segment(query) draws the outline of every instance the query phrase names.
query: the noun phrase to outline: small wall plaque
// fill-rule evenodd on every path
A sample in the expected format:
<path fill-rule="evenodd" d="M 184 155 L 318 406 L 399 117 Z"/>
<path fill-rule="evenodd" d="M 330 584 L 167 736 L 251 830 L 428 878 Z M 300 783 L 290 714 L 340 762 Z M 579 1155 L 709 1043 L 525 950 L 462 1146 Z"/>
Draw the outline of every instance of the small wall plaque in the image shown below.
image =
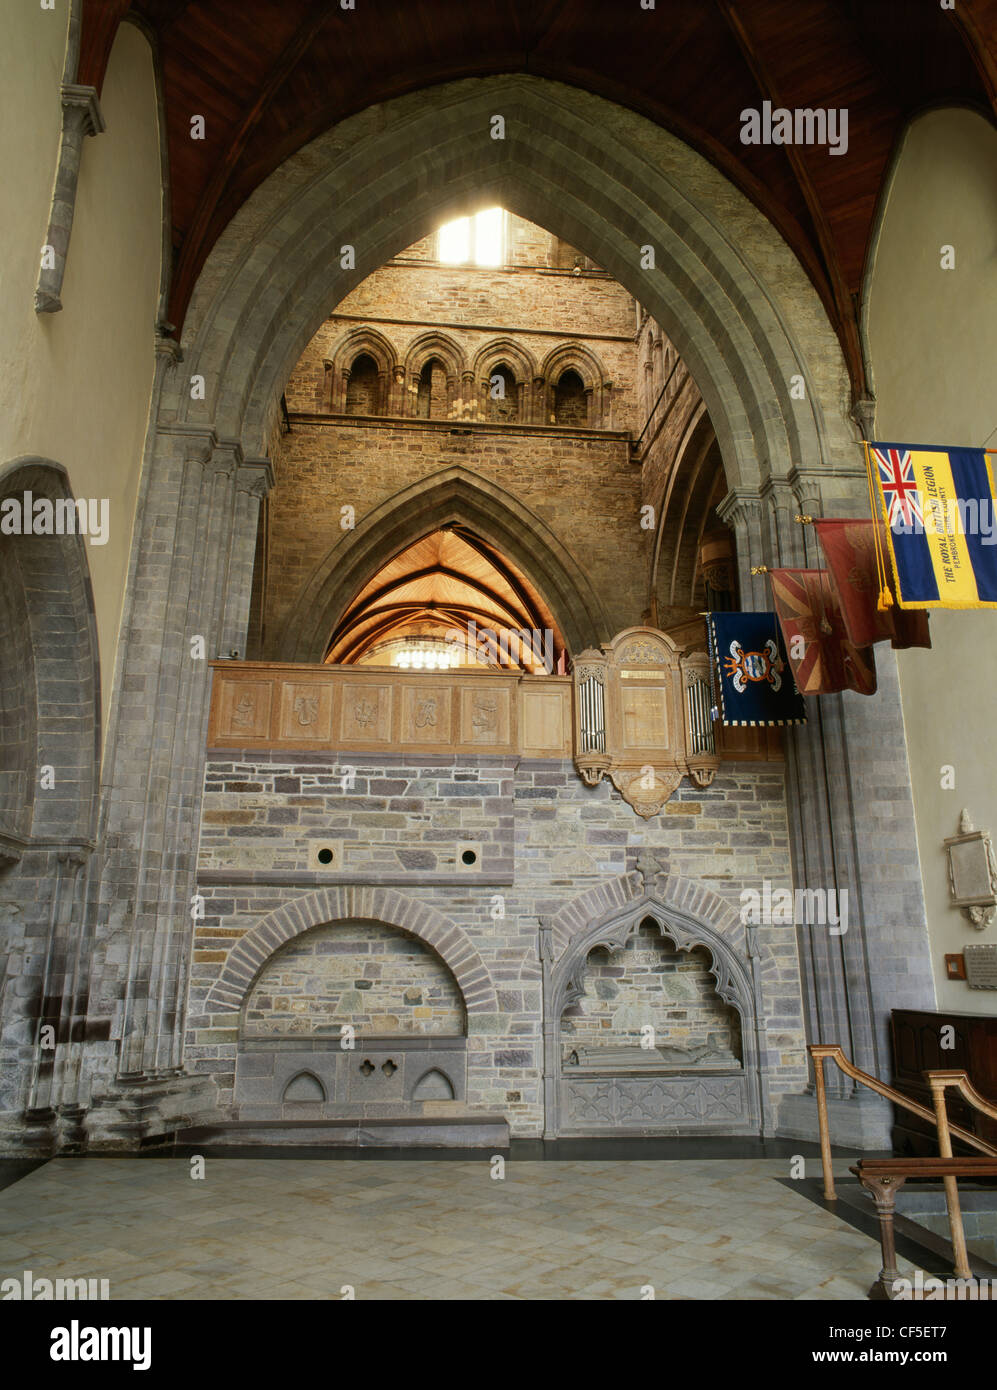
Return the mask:
<path fill-rule="evenodd" d="M 944 844 L 948 858 L 951 905 L 963 910 L 975 928 L 983 931 L 993 918 L 997 904 L 997 864 L 989 832 L 974 829 L 968 810 L 962 809 L 958 835 L 945 839 Z"/>
<path fill-rule="evenodd" d="M 968 987 L 974 989 L 997 990 L 997 945 L 966 945 L 963 949 Z"/>

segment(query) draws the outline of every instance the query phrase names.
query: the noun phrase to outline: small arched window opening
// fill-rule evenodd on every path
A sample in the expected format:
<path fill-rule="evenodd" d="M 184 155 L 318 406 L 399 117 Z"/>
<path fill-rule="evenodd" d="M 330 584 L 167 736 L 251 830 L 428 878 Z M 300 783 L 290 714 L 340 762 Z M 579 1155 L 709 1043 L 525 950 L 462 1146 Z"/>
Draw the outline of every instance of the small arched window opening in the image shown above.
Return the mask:
<path fill-rule="evenodd" d="M 418 381 L 416 415 L 421 418 L 432 419 L 446 418 L 447 410 L 447 374 L 444 364 L 439 358 L 433 357 L 424 364 Z"/>
<path fill-rule="evenodd" d="M 572 369 L 567 369 L 560 377 L 555 388 L 555 423 L 559 425 L 583 427 L 587 425 L 588 410 L 584 384 L 578 373 Z"/>
<path fill-rule="evenodd" d="M 364 353 L 355 358 L 351 368 L 346 390 L 345 413 L 349 415 L 375 415 L 379 413 L 379 374 L 376 362 L 370 354 Z"/>
<path fill-rule="evenodd" d="M 510 368 L 503 363 L 492 368 L 487 379 L 486 396 L 486 418 L 491 421 L 510 422 L 517 420 L 519 415 L 518 386 L 514 375 Z"/>

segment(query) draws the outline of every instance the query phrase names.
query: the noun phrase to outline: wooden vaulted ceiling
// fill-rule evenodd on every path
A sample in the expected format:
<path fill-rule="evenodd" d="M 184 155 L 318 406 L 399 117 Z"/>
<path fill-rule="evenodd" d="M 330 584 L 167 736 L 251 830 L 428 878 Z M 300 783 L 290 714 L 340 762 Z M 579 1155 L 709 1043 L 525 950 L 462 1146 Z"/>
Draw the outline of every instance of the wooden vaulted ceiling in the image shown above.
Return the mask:
<path fill-rule="evenodd" d="M 331 638 L 326 661 L 347 664 L 377 658 L 378 649 L 402 637 L 444 639 L 448 633 L 486 630 L 492 637 L 470 645 L 492 664 L 536 671 L 542 670 L 544 632 L 552 632 L 552 654 L 564 651 L 565 643 L 546 604 L 525 575 L 467 527 L 456 524 L 421 538 L 388 561 L 355 598 Z M 516 638 L 505 641 L 504 650 L 497 649 L 493 634 L 526 631 L 541 650 L 533 652 Z"/>
<path fill-rule="evenodd" d="M 179 329 L 199 271 L 219 234 L 253 189 L 292 153 L 336 122 L 366 107 L 436 83 L 503 72 L 526 72 L 576 85 L 633 108 L 678 135 L 711 160 L 764 211 L 791 244 L 818 289 L 841 339 L 856 391 L 864 389 L 856 314 L 875 213 L 892 152 L 909 117 L 930 105 L 962 102 L 993 114 L 997 100 L 997 0 L 960 0 L 949 10 L 930 0 L 657 0 L 653 12 L 633 0 L 356 0 L 356 9 L 343 10 L 337 0 L 84 0 L 79 82 L 100 87 L 117 26 L 130 11 L 153 37 L 160 56 L 168 136 L 174 260 L 169 318 Z M 848 153 L 833 157 L 820 147 L 742 146 L 740 112 L 768 100 L 785 107 L 848 107 Z M 190 140 L 191 114 L 206 116 L 206 140 Z"/>

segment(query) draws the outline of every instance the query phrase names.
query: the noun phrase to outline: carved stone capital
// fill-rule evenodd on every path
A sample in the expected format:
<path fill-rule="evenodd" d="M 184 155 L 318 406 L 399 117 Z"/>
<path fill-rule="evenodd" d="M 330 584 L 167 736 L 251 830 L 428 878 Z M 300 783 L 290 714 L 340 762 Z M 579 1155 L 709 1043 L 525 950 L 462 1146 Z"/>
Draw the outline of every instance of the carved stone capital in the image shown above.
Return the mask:
<path fill-rule="evenodd" d="M 70 866 L 75 869 L 79 869 L 86 863 L 89 856 L 87 851 L 76 847 L 67 847 L 57 850 L 56 856 L 59 863 L 64 866 Z"/>
<path fill-rule="evenodd" d="M 235 476 L 240 472 L 244 462 L 244 457 L 240 440 L 226 439 L 217 440 L 208 463 L 211 471 L 229 476 Z"/>
<path fill-rule="evenodd" d="M 810 515 L 823 515 L 823 502 L 821 482 L 821 476 L 813 471 L 794 468 L 788 477 L 796 500 L 801 511 Z"/>
<path fill-rule="evenodd" d="M 850 415 L 860 430 L 862 438 L 867 441 L 875 437 L 875 419 L 877 403 L 876 398 L 871 395 L 864 395 L 853 399 Z"/>
<path fill-rule="evenodd" d="M 244 460 L 237 473 L 236 479 L 237 489 L 261 500 L 267 496 L 275 484 L 275 475 L 271 461 L 266 458 L 253 458 Z"/>
<path fill-rule="evenodd" d="M 746 528 L 749 524 L 761 522 L 762 504 L 759 494 L 752 490 L 736 488 L 730 490 L 717 506 L 716 510 L 718 515 L 725 524 L 736 529 Z"/>
<path fill-rule="evenodd" d="M 63 83 L 61 87 L 61 103 L 68 119 L 71 116 L 80 121 L 83 135 L 90 136 L 105 132 L 106 126 L 100 106 L 96 88 L 87 85 Z"/>
<path fill-rule="evenodd" d="M 157 325 L 157 332 L 154 344 L 154 350 L 157 358 L 164 361 L 167 367 L 178 365 L 185 358 L 179 341 L 160 332 L 159 329 L 167 325 Z"/>

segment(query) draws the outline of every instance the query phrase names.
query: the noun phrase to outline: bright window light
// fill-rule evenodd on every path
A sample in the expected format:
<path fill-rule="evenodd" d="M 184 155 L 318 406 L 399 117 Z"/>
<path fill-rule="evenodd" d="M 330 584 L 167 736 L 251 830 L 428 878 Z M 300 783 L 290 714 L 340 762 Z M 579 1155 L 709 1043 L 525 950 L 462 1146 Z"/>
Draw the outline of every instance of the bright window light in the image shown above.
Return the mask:
<path fill-rule="evenodd" d="M 464 217 L 450 222 L 441 227 L 439 233 L 439 259 L 443 262 L 453 264 L 466 263 L 470 258 L 470 218 Z"/>
<path fill-rule="evenodd" d="M 481 266 L 498 266 L 503 262 L 502 229 L 503 216 L 501 208 L 492 208 L 477 214 L 474 219 L 474 262 Z"/>
<path fill-rule="evenodd" d="M 503 209 L 496 207 L 479 212 L 472 217 L 459 218 L 444 225 L 439 229 L 438 256 L 440 261 L 449 264 L 466 264 L 471 263 L 481 266 L 498 266 L 503 263 L 504 255 L 503 235 L 504 225 Z"/>
<path fill-rule="evenodd" d="M 402 649 L 395 652 L 391 665 L 404 669 L 427 670 L 445 670 L 454 668 L 460 664 L 461 654 L 452 643 L 445 644 L 431 639 L 422 642 L 416 641 L 406 644 Z"/>

